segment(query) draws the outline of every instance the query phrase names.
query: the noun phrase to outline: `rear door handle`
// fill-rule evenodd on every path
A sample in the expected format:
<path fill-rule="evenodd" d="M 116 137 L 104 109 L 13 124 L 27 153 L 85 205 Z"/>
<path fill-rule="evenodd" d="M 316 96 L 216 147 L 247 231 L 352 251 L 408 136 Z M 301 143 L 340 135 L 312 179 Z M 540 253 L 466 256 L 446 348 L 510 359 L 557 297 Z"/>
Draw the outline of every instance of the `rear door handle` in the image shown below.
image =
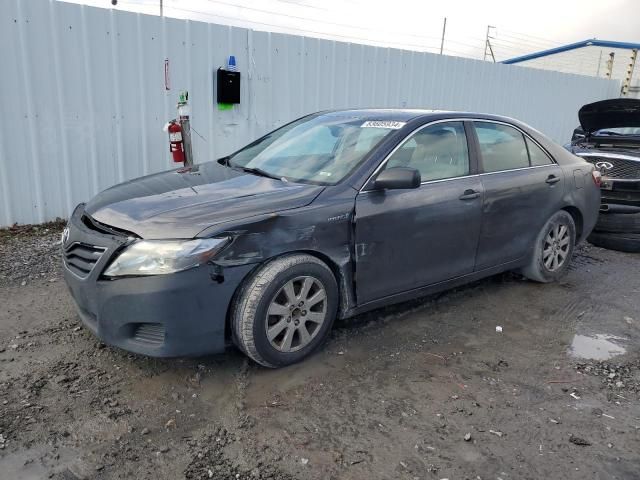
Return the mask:
<path fill-rule="evenodd" d="M 470 189 L 466 190 L 465 190 L 463 194 L 458 198 L 461 200 L 470 200 L 478 198 L 480 194 L 474 190 Z"/>
<path fill-rule="evenodd" d="M 554 175 L 549 175 L 545 182 L 548 184 L 552 185 L 560 181 L 560 178 Z"/>

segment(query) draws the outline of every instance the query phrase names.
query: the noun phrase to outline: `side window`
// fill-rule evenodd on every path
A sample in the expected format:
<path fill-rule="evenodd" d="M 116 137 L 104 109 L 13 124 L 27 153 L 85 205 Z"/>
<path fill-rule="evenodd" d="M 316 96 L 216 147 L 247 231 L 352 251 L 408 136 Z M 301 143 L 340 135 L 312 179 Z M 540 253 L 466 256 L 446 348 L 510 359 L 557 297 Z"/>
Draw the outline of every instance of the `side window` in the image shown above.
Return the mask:
<path fill-rule="evenodd" d="M 535 143 L 528 138 L 524 137 L 528 148 L 531 166 L 538 166 L 547 165 L 553 163 L 549 156 Z"/>
<path fill-rule="evenodd" d="M 479 142 L 484 172 L 493 172 L 521 168 L 529 166 L 529 160 L 526 146 L 523 134 L 514 128 L 503 124 L 484 122 L 474 122 L 475 127 Z"/>
<path fill-rule="evenodd" d="M 463 122 L 448 122 L 435 124 L 424 128 L 409 138 L 388 160 L 385 168 L 402 167 L 409 167 L 417 169 L 420 173 L 422 181 L 436 180 L 469 175 L 469 158 L 466 138 Z"/>

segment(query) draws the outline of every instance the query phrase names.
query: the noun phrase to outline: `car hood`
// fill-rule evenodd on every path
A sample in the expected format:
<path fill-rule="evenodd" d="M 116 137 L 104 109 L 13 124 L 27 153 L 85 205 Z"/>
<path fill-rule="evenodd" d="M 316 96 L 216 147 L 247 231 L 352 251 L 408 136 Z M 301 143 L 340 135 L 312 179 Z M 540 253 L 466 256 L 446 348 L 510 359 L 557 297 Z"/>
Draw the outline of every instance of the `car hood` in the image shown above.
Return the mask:
<path fill-rule="evenodd" d="M 626 127 L 640 127 L 640 99 L 634 99 L 627 98 L 623 99 L 615 99 L 605 100 L 585 105 L 579 110 L 578 114 L 580 123 L 585 133 L 591 133 L 600 129 Z"/>
<path fill-rule="evenodd" d="M 151 239 L 172 238 L 191 238 L 210 226 L 253 216 L 306 206 L 325 188 L 320 186 L 288 182 L 259 176 L 238 171 L 214 162 L 208 162 L 197 166 L 164 172 L 140 178 L 120 184 L 103 191 L 86 204 L 85 212 L 95 220 L 106 225 L 131 232 L 143 238 Z"/>

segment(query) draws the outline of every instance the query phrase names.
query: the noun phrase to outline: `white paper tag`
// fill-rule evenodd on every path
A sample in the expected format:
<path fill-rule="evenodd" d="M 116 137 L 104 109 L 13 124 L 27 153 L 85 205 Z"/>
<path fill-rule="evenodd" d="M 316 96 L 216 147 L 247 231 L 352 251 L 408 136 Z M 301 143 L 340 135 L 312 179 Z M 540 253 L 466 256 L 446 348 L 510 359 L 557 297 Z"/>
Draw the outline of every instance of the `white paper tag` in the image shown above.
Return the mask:
<path fill-rule="evenodd" d="M 363 128 L 378 128 L 395 129 L 399 129 L 404 126 L 406 122 L 392 121 L 383 121 L 366 121 L 360 126 Z"/>

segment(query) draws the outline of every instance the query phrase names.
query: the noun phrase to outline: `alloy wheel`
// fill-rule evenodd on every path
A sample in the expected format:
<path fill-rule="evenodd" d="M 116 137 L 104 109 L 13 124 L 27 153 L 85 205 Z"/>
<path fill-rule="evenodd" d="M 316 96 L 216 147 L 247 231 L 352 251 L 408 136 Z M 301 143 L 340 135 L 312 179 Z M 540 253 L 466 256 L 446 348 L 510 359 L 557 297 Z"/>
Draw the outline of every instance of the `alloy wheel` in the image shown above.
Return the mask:
<path fill-rule="evenodd" d="M 542 257 L 545 267 L 552 272 L 557 270 L 563 266 L 569 253 L 570 247 L 570 232 L 568 226 L 564 224 L 555 224 L 550 230 L 545 238 Z"/>
<path fill-rule="evenodd" d="M 281 287 L 272 300 L 267 311 L 266 326 L 267 337 L 271 345 L 278 351 L 287 353 L 299 350 L 309 344 L 321 329 L 322 324 L 327 320 L 327 294 L 324 286 L 320 280 L 311 276 L 301 276 L 290 280 Z"/>

